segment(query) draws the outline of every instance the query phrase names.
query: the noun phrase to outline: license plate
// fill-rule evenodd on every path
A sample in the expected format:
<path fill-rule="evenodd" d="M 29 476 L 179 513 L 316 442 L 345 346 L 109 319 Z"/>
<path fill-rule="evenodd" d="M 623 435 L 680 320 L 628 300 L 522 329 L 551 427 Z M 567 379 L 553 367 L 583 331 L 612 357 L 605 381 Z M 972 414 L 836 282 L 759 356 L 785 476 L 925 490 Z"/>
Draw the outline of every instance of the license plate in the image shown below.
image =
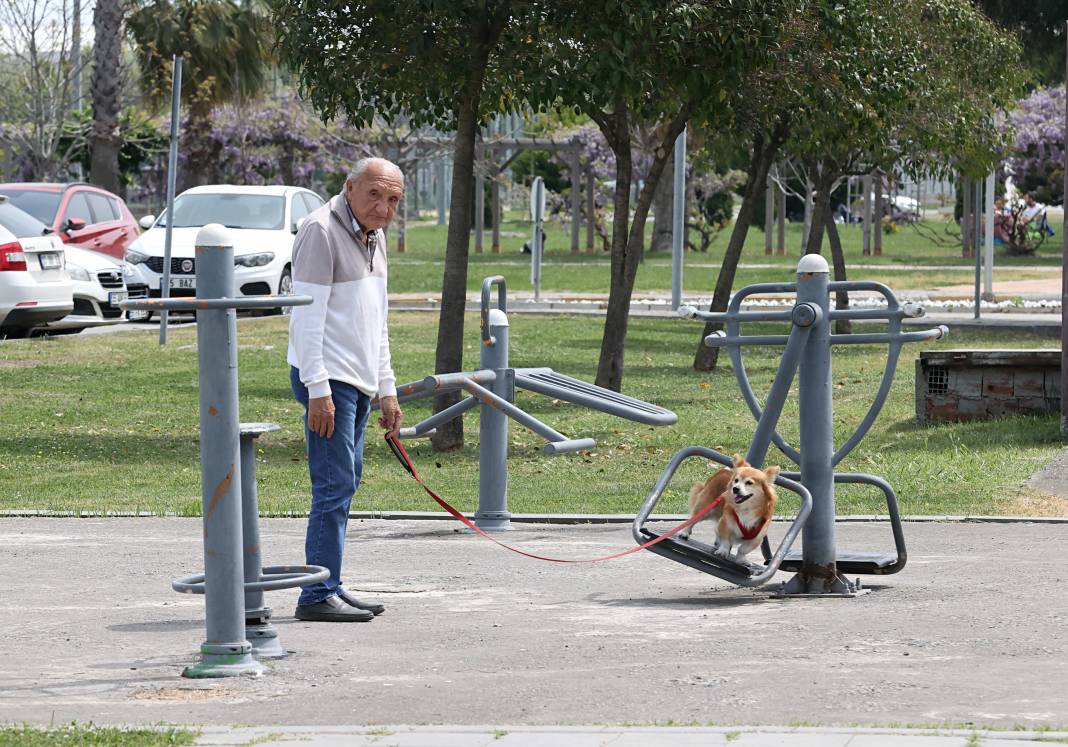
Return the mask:
<path fill-rule="evenodd" d="M 178 289 L 195 289 L 195 278 L 191 277 L 170 277 L 170 287 Z"/>
<path fill-rule="evenodd" d="M 109 305 L 114 306 L 123 301 L 127 300 L 128 296 L 128 291 L 119 291 L 117 292 L 109 292 Z"/>
<path fill-rule="evenodd" d="M 62 265 L 62 258 L 60 254 L 55 252 L 46 252 L 38 255 L 40 264 L 42 270 L 59 269 Z"/>

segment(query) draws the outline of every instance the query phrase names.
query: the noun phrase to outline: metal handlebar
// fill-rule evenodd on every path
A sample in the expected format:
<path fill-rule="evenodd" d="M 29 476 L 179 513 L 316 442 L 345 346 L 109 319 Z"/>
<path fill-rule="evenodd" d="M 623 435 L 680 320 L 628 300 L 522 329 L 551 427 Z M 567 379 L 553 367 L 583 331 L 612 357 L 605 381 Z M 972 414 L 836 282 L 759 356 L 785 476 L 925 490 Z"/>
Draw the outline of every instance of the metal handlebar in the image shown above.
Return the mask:
<path fill-rule="evenodd" d="M 489 334 L 489 309 L 491 290 L 495 283 L 498 287 L 498 309 L 506 314 L 506 281 L 502 275 L 486 277 L 483 281 L 481 293 L 480 318 L 481 337 L 483 344 L 493 345 L 496 340 Z"/>
<path fill-rule="evenodd" d="M 231 298 L 178 298 L 156 299 L 134 299 L 123 301 L 117 304 L 121 309 L 192 311 L 211 309 L 257 309 L 307 305 L 313 303 L 313 298 L 309 296 L 292 295 L 288 296 L 258 296 Z"/>

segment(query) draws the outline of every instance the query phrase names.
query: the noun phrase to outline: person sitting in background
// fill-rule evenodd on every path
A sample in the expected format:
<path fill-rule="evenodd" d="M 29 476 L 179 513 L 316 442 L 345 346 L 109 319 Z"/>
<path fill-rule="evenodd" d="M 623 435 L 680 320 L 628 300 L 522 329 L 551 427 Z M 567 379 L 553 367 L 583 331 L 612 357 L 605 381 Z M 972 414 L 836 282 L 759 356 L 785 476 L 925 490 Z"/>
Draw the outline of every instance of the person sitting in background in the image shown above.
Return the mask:
<path fill-rule="evenodd" d="M 1029 193 L 1024 193 L 1024 207 L 1020 215 L 1021 222 L 1026 225 L 1031 223 L 1040 221 L 1045 211 L 1045 206 L 1035 200 L 1033 194 Z"/>
<path fill-rule="evenodd" d="M 1011 241 L 1011 235 L 1013 224 L 1013 219 L 1011 211 L 1007 209 L 1003 198 L 997 198 L 994 202 L 993 227 L 994 245 L 1001 245 Z"/>

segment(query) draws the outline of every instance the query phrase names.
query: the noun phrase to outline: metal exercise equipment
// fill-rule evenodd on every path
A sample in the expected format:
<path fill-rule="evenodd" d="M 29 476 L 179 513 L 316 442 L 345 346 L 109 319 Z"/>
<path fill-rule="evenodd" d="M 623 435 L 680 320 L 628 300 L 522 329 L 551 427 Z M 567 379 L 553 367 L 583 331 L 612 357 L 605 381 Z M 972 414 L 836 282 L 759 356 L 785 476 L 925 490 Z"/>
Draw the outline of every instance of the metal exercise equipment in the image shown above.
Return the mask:
<path fill-rule="evenodd" d="M 506 286 L 504 277 L 492 276 L 483 280 L 481 300 L 481 344 L 480 368 L 476 371 L 435 375 L 398 387 L 398 398 L 402 402 L 425 398 L 447 391 L 464 390 L 469 396 L 412 427 L 400 429 L 402 438 L 432 435 L 436 427 L 480 405 L 479 450 L 479 508 L 475 516 L 475 524 L 483 530 L 506 530 L 511 528 L 511 516 L 507 504 L 507 461 L 509 417 L 548 440 L 542 450 L 550 456 L 593 448 L 596 442 L 591 438 L 570 439 L 522 410 L 513 404 L 517 387 L 648 425 L 671 425 L 678 419 L 675 413 L 660 407 L 556 372 L 549 368 L 510 368 L 508 359 L 509 325 L 506 313 Z M 497 308 L 490 308 L 492 288 L 496 284 L 498 292 Z M 373 409 L 378 407 L 377 399 L 372 402 Z"/>
<path fill-rule="evenodd" d="M 323 580 L 330 575 L 325 567 L 297 565 L 261 568 L 254 439 L 259 435 L 279 428 L 273 424 L 239 424 L 237 361 L 236 309 L 260 309 L 311 304 L 312 299 L 306 296 L 234 298 L 234 246 L 224 226 L 210 223 L 198 232 L 195 244 L 196 298 L 123 301 L 121 306 L 128 309 L 194 311 L 197 315 L 197 342 L 199 365 L 200 444 L 202 489 L 205 573 L 175 580 L 171 587 L 180 592 L 205 594 L 206 639 L 201 646 L 201 661 L 183 671 L 183 677 L 210 678 L 263 673 L 264 666 L 252 657 L 275 658 L 286 655 L 270 622 L 271 610 L 264 605 L 263 591 L 302 586 Z"/>
<path fill-rule="evenodd" d="M 690 307 L 679 307 L 681 316 L 706 322 L 726 323 L 726 330 L 707 336 L 704 344 L 727 349 L 742 395 L 758 423 L 746 459 L 755 466 L 762 466 L 771 442 L 800 467 L 800 472 L 782 472 L 775 483 L 800 495 L 801 507 L 774 554 L 766 537 L 763 544 L 764 565 L 737 564 L 715 553 L 711 546 L 691 539 L 669 538 L 648 550 L 742 586 L 758 586 L 768 581 L 779 569 L 798 572 L 781 590 L 781 595 L 857 595 L 860 585 L 845 578 L 844 573 L 890 575 L 905 566 L 907 555 L 894 491 L 887 481 L 874 475 L 834 472 L 834 467 L 865 437 L 889 394 L 902 343 L 942 338 L 949 332 L 945 326 L 918 332 L 902 332 L 902 319 L 923 316 L 923 309 L 911 304 L 900 305 L 890 288 L 875 282 L 855 281 L 829 282 L 827 261 L 819 255 L 805 255 L 798 264 L 797 282 L 756 284 L 737 291 L 725 313 L 702 312 Z M 839 448 L 834 448 L 831 370 L 831 345 L 889 343 L 889 353 L 883 377 L 870 409 L 855 431 Z M 886 497 L 895 546 L 894 554 L 836 552 L 834 483 L 860 483 L 880 488 Z M 633 537 L 639 544 L 659 535 L 644 526 L 671 479 L 684 460 L 697 456 L 730 466 L 732 461 L 726 454 L 693 445 L 676 453 L 647 497 L 632 526 Z M 784 353 L 763 408 L 759 404 L 746 375 L 741 348 L 747 345 L 784 345 Z M 799 370 L 800 449 L 793 448 L 775 428 L 792 382 Z M 887 305 L 883 309 L 830 309 L 829 294 L 838 291 L 872 291 L 883 295 Z M 741 311 L 742 301 L 755 294 L 796 292 L 796 304 L 789 310 Z M 858 321 L 887 321 L 889 329 L 885 333 L 831 334 L 831 322 L 842 318 Z M 790 322 L 789 335 L 740 335 L 741 322 Z M 791 545 L 800 531 L 803 539 L 801 552 L 791 552 Z"/>

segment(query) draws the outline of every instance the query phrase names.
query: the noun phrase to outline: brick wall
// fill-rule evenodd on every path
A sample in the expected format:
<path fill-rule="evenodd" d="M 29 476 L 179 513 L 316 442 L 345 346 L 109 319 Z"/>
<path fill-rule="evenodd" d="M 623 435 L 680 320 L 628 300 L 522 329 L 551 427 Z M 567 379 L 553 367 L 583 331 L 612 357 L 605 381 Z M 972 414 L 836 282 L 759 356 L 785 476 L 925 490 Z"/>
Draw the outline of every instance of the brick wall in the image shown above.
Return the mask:
<path fill-rule="evenodd" d="M 1016 414 L 1057 414 L 1060 410 L 1060 349 L 1041 350 L 954 350 L 922 352 L 916 364 L 916 416 L 918 422 L 977 420 Z"/>

